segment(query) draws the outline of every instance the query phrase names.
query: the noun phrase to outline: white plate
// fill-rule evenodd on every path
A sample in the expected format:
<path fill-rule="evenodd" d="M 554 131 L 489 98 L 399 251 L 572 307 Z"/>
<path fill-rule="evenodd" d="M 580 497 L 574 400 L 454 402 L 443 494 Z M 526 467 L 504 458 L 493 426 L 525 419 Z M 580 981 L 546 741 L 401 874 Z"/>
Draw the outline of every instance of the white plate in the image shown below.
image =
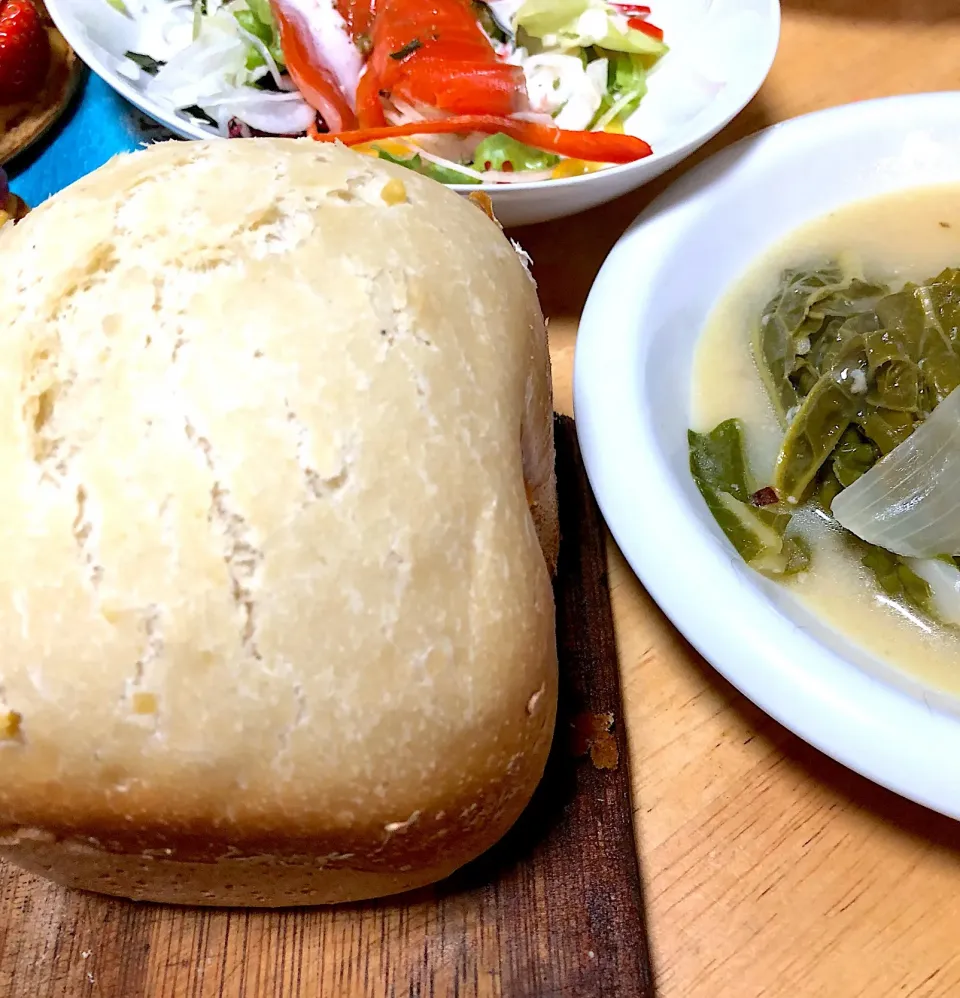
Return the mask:
<path fill-rule="evenodd" d="M 655 154 L 641 161 L 574 178 L 510 185 L 483 185 L 457 188 L 464 191 L 484 190 L 493 197 L 496 213 L 504 225 L 528 224 L 569 215 L 610 200 L 651 181 L 692 153 L 734 118 L 755 95 L 771 67 L 779 41 L 780 9 L 778 0 L 653 0 L 651 19 L 663 28 L 670 50 L 650 77 L 648 93 L 641 105 L 644 138 L 652 144 Z M 45 0 L 57 27 L 85 63 L 126 99 L 179 136 L 198 139 L 218 137 L 217 131 L 147 97 L 143 91 L 147 76 L 133 82 L 117 72 L 125 51 L 137 45 L 131 22 L 114 11 L 105 0 Z"/>
<path fill-rule="evenodd" d="M 910 187 L 960 181 L 960 92 L 892 98 L 844 106 L 784 122 L 723 151 L 689 173 L 649 207 L 619 242 L 604 265 L 586 303 L 576 349 L 574 380 L 575 415 L 587 470 L 605 519 L 629 563 L 656 601 L 697 650 L 747 697 L 798 735 L 851 768 L 906 797 L 960 819 L 960 718 L 953 700 L 888 667 L 813 617 L 783 589 L 747 568 L 716 525 L 689 474 L 687 446 L 691 365 L 697 340 L 715 303 L 764 251 L 800 225 L 852 201 Z"/>

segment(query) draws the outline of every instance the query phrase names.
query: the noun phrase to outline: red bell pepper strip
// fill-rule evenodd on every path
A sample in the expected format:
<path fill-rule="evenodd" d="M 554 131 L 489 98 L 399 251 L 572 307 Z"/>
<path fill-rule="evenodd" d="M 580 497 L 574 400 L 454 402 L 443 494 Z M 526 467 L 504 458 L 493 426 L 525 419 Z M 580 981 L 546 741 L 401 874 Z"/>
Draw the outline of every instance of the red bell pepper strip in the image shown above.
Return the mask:
<path fill-rule="evenodd" d="M 663 30 L 642 18 L 632 17 L 627 22 L 629 28 L 639 31 L 659 41 L 663 40 L 664 34 Z"/>
<path fill-rule="evenodd" d="M 279 29 L 280 41 L 287 69 L 291 78 L 305 101 L 321 115 L 328 128 L 333 132 L 357 127 L 356 116 L 331 72 L 314 58 L 310 50 L 309 35 L 298 22 L 300 17 L 295 11 L 291 11 L 281 0 L 270 0 L 270 6 Z"/>
<path fill-rule="evenodd" d="M 641 139 L 623 134 L 566 130 L 554 126 L 493 115 L 460 115 L 442 119 L 408 123 L 403 125 L 356 130 L 337 133 L 319 133 L 315 128 L 310 131 L 311 137 L 318 141 L 339 141 L 349 146 L 386 139 L 429 134 L 481 132 L 487 134 L 503 133 L 516 140 L 532 147 L 587 162 L 622 163 L 632 162 L 653 154 L 651 147 Z"/>

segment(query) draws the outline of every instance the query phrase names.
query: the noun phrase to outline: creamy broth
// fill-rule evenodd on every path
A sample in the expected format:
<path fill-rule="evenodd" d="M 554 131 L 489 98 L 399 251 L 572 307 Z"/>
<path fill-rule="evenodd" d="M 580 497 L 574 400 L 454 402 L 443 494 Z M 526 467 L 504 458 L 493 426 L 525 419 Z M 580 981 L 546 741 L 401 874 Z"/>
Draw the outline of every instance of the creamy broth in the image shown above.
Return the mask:
<path fill-rule="evenodd" d="M 842 253 L 853 253 L 867 275 L 895 284 L 932 277 L 946 266 L 960 266 L 960 187 L 954 185 L 915 190 L 847 206 L 797 230 L 761 258 L 716 307 L 705 328 L 694 363 L 691 403 L 691 427 L 706 432 L 727 418 L 738 417 L 744 424 L 748 457 L 758 480 L 768 481 L 782 435 L 753 359 L 750 344 L 751 332 L 764 305 L 776 293 L 782 269 L 834 260 Z M 812 569 L 784 582 L 811 611 L 883 661 L 953 695 L 960 696 L 960 637 L 934 629 L 884 601 L 869 574 L 811 509 L 798 515 L 795 522 L 812 543 Z"/>

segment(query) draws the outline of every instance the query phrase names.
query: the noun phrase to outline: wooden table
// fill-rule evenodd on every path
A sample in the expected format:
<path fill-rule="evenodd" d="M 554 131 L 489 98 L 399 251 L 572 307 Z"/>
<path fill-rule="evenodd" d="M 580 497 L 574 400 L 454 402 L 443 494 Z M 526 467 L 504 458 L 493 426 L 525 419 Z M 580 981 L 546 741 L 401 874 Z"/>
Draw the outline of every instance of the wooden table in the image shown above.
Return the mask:
<path fill-rule="evenodd" d="M 810 749 L 752 707 L 690 649 L 648 598 L 616 551 L 611 549 L 611 581 L 624 683 L 641 860 L 646 883 L 648 917 L 661 998 L 927 998 L 960 994 L 960 826 L 882 791 Z M 147 931 L 135 930 L 132 906 L 115 906 L 105 923 L 96 898 L 61 893 L 37 880 L 17 888 L 9 900 L 22 920 L 44 911 L 39 963 L 61 960 L 78 970 L 57 994 L 129 998 L 116 983 L 135 964 L 139 994 L 160 998 L 317 998 L 341 998 L 345 989 L 326 970 L 354 952 L 357 940 L 347 932 L 321 930 L 317 916 L 293 919 L 278 913 L 197 914 L 187 919 L 162 908 L 151 909 Z M 875 96 L 955 87 L 960 81 L 960 0 L 785 0 L 782 45 L 772 73 L 755 102 L 695 160 L 769 123 L 822 107 Z M 570 412 L 573 351 L 578 315 L 601 261 L 630 220 L 675 174 L 632 196 L 579 217 L 515 233 L 535 259 L 544 309 L 551 319 L 558 409 Z M 0 982 L 3 998 L 29 994 L 30 967 L 14 963 L 13 978 Z M 366 998 L 408 995 L 408 982 L 379 979 L 375 991 L 347 989 Z M 0 948 L 9 927 L 0 923 Z"/>
<path fill-rule="evenodd" d="M 956 996 L 960 988 L 960 826 L 913 805 L 844 770 L 767 718 L 711 669 L 673 629 L 611 545 L 611 578 L 631 747 L 637 823 L 655 965 L 662 998 L 865 998 Z M 781 48 L 769 78 L 752 105 L 707 148 L 703 155 L 778 120 L 849 101 L 893 94 L 960 88 L 960 2 L 948 0 L 784 0 Z M 573 351 L 578 317 L 593 277 L 621 231 L 680 170 L 653 186 L 591 213 L 518 233 L 535 260 L 544 309 L 550 317 L 558 409 L 570 409 Z"/>

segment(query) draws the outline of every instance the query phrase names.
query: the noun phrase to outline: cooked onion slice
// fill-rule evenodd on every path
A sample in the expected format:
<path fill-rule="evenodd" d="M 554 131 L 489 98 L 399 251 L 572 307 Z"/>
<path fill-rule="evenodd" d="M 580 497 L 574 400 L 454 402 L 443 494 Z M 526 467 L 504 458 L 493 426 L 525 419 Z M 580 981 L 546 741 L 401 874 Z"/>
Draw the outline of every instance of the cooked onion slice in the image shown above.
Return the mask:
<path fill-rule="evenodd" d="M 924 423 L 865 474 L 835 498 L 832 505 L 833 516 L 843 527 L 864 540 L 905 557 L 927 558 L 960 554 L 960 389 L 956 389 L 943 400 Z"/>
<path fill-rule="evenodd" d="M 942 623 L 960 628 L 960 571 L 955 564 L 946 562 L 940 559 L 908 559 L 907 566 L 917 575 L 927 583 L 930 588 L 930 596 L 931 608 Z"/>

